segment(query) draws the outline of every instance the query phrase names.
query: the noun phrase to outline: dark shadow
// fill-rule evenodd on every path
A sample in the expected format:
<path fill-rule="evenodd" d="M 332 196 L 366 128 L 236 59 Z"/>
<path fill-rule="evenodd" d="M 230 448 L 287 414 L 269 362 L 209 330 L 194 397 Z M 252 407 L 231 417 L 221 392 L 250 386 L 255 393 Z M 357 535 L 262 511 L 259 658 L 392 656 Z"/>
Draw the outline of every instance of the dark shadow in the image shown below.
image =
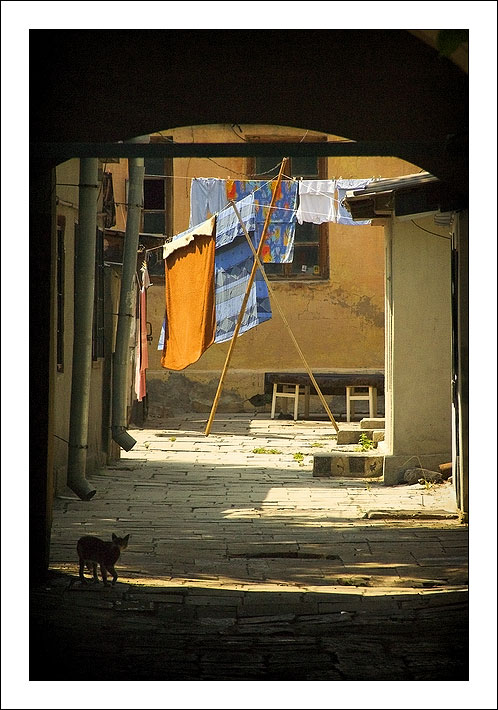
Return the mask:
<path fill-rule="evenodd" d="M 324 594 L 280 592 L 191 589 L 179 587 L 136 586 L 118 583 L 114 589 L 77 589 L 65 575 L 51 575 L 45 586 L 31 589 L 30 680 L 395 680 L 468 680 L 468 608 L 466 594 L 452 593 L 421 597 L 417 594 L 386 598 L 367 598 L 352 594 L 337 596 Z"/>

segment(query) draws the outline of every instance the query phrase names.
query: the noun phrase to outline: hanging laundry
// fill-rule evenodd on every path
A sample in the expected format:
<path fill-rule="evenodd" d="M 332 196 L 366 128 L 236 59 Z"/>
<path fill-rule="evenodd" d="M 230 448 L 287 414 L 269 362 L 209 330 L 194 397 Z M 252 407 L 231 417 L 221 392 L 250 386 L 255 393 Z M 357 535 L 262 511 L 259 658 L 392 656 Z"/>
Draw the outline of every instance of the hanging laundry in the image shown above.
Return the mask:
<path fill-rule="evenodd" d="M 321 224 L 325 222 L 336 222 L 336 216 L 335 180 L 301 180 L 299 183 L 299 206 L 297 210 L 296 217 L 299 224 L 306 222 L 317 224 Z"/>
<path fill-rule="evenodd" d="M 212 178 L 193 178 L 191 182 L 190 201 L 190 217 L 189 228 L 199 224 L 204 221 L 209 217 L 221 211 L 227 205 L 226 188 L 226 182 L 224 179 Z"/>
<path fill-rule="evenodd" d="M 214 343 L 220 343 L 231 339 L 234 333 L 254 261 L 254 256 L 245 237 L 237 237 L 228 245 L 216 250 L 215 261 L 216 334 Z M 241 334 L 265 321 L 269 320 L 272 316 L 267 286 L 259 270 L 252 285 L 239 332 Z M 258 241 L 253 231 L 250 236 L 256 249 Z"/>
<path fill-rule="evenodd" d="M 361 225 L 367 225 L 371 224 L 371 220 L 359 221 L 354 221 L 351 216 L 350 212 L 342 205 L 342 201 L 345 197 L 348 190 L 362 189 L 372 181 L 369 179 L 340 179 L 336 181 L 338 205 L 337 210 L 337 223 L 345 225 L 350 225 L 354 226 Z"/>
<path fill-rule="evenodd" d="M 217 249 L 230 243 L 236 236 L 244 236 L 244 231 L 236 213 L 231 205 L 223 210 L 217 215 L 216 226 L 216 247 Z M 254 232 L 256 223 L 255 214 L 255 202 L 253 193 L 235 203 L 247 232 Z"/>
<path fill-rule="evenodd" d="M 261 255 L 261 261 L 265 263 L 290 263 L 293 259 L 294 242 L 298 188 L 297 182 L 291 181 L 282 181 L 280 187 L 268 230 Z M 269 206 L 271 202 L 272 192 L 276 182 L 227 180 L 226 183 L 228 200 L 238 201 L 254 192 L 256 228 L 255 232 L 257 245 L 261 236 L 268 210 L 265 206 Z"/>
<path fill-rule="evenodd" d="M 216 325 L 215 313 L 214 284 L 215 228 L 216 219 L 212 217 L 189 232 L 184 232 L 165 246 L 170 248 L 165 260 L 165 282 L 166 314 L 163 353 L 160 364 L 167 369 L 180 370 L 197 361 L 214 340 Z M 175 242 L 182 242 L 182 246 L 171 248 Z"/>
<path fill-rule="evenodd" d="M 142 401 L 146 394 L 146 371 L 148 367 L 148 352 L 147 329 L 147 290 L 151 284 L 146 263 L 145 262 L 141 270 L 142 278 L 142 285 L 139 293 L 138 306 L 138 318 L 136 332 L 136 347 L 135 360 L 136 364 L 135 375 L 135 390 L 138 401 Z"/>

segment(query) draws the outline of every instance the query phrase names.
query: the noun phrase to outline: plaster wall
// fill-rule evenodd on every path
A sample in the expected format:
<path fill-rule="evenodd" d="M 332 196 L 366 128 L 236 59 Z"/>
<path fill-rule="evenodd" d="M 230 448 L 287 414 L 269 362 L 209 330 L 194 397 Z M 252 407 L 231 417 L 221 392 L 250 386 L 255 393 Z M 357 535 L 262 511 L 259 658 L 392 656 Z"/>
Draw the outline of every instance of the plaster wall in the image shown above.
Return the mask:
<path fill-rule="evenodd" d="M 79 160 L 70 160 L 58 166 L 56 172 L 56 215 L 65 218 L 64 237 L 64 307 L 63 368 L 59 370 L 54 357 L 52 363 L 54 390 L 53 425 L 54 442 L 53 446 L 54 492 L 59 495 L 69 492 L 66 486 L 70 419 L 72 369 L 74 330 L 74 270 L 75 248 L 75 226 L 78 221 L 78 202 Z M 88 418 L 88 447 L 86 467 L 87 475 L 106 462 L 108 449 L 103 421 L 104 402 L 110 395 L 110 384 L 104 376 L 104 358 L 92 362 L 89 411 Z M 52 326 L 54 343 L 57 339 L 56 322 L 56 298 L 55 279 L 52 294 L 52 307 L 53 313 Z"/>
<path fill-rule="evenodd" d="M 452 441 L 451 414 L 451 240 L 449 228 L 436 226 L 433 217 L 419 218 L 412 220 L 393 219 L 387 234 L 388 264 L 388 325 L 386 377 L 386 447 L 385 478 L 387 483 L 394 483 L 397 471 L 406 464 L 417 465 L 417 456 L 422 466 L 430 468 L 451 460 Z"/>

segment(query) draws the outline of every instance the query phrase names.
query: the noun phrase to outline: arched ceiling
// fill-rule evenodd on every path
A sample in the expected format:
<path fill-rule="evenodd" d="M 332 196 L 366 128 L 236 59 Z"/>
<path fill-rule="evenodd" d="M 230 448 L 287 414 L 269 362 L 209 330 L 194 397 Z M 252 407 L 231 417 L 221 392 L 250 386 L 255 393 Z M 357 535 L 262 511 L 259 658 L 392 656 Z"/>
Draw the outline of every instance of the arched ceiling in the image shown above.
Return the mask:
<path fill-rule="evenodd" d="M 459 67 L 409 31 L 401 30 L 216 30 L 196 31 L 179 30 L 35 30 L 30 32 L 31 44 L 31 140 L 51 142 L 100 142 L 125 140 L 135 136 L 184 125 L 228 123 L 287 125 L 325 132 L 355 140 L 398 141 L 400 146 L 399 157 L 403 157 L 402 141 L 435 140 L 443 143 L 453 135 L 452 152 L 420 163 L 422 167 L 446 179 L 466 180 L 468 113 L 468 77 Z"/>

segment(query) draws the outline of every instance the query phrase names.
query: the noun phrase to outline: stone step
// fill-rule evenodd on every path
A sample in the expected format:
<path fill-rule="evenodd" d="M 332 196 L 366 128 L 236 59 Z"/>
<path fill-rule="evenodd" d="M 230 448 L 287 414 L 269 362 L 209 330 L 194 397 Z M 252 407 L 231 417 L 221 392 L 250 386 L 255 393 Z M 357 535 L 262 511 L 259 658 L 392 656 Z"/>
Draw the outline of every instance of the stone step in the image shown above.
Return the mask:
<path fill-rule="evenodd" d="M 360 428 L 368 430 L 385 429 L 385 418 L 363 418 L 360 422 Z"/>
<path fill-rule="evenodd" d="M 330 453 L 316 454 L 313 457 L 313 477 L 345 477 L 352 478 L 379 477 L 383 475 L 384 456 L 380 456 L 369 452 L 328 452 Z"/>
<path fill-rule="evenodd" d="M 360 444 L 360 436 L 365 435 L 369 439 L 375 443 L 385 440 L 385 430 L 383 429 L 370 430 L 366 429 L 358 430 L 360 429 L 342 429 L 337 434 L 337 446 L 343 445 Z"/>
<path fill-rule="evenodd" d="M 373 430 L 347 429 L 343 429 L 338 431 L 337 436 L 337 445 L 343 445 L 358 444 L 360 436 L 364 433 L 370 439 L 372 440 Z"/>

